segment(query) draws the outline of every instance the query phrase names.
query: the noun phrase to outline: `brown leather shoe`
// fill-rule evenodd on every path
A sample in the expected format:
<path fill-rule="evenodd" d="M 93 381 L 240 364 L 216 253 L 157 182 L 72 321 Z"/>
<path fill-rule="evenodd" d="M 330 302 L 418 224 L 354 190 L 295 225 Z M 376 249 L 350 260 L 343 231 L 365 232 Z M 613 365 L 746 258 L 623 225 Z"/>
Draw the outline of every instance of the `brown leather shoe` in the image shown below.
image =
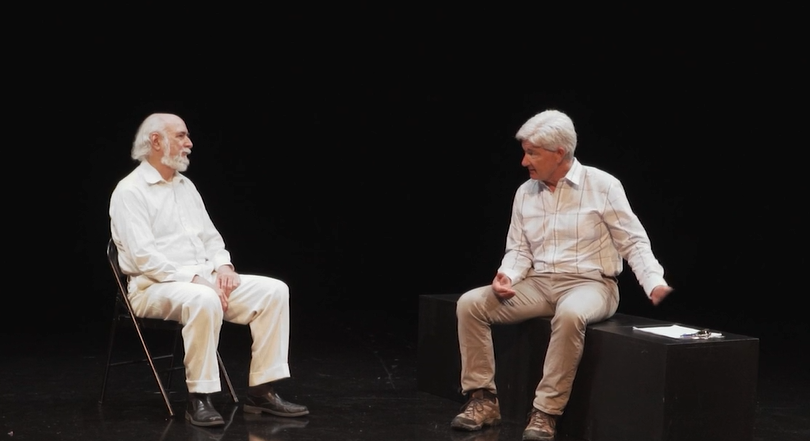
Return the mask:
<path fill-rule="evenodd" d="M 288 402 L 282 398 L 274 391 L 269 391 L 260 396 L 247 395 L 243 408 L 244 412 L 255 414 L 263 412 L 282 417 L 299 417 L 309 414 L 308 408 L 305 406 Z"/>
<path fill-rule="evenodd" d="M 553 441 L 556 433 L 556 420 L 557 416 L 548 414 L 533 407 L 528 416 L 528 423 L 526 429 L 524 430 L 522 439 L 525 441 Z"/>
<path fill-rule="evenodd" d="M 190 422 L 192 425 L 209 427 L 218 426 L 222 426 L 225 424 L 223 418 L 215 408 L 211 402 L 211 394 L 189 393 L 185 415 L 186 420 Z"/>
<path fill-rule="evenodd" d="M 474 431 L 482 429 L 485 426 L 495 426 L 501 423 L 501 416 L 497 396 L 487 390 L 481 389 L 470 392 L 468 401 L 462 408 L 462 412 L 455 417 L 451 423 L 451 427 L 459 430 Z"/>

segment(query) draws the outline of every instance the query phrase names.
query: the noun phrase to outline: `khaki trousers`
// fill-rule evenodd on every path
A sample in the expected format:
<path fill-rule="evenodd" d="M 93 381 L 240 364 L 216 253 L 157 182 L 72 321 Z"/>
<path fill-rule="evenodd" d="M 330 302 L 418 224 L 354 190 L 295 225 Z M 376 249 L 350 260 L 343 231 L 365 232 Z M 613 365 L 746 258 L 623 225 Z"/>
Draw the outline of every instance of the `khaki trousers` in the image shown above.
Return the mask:
<path fill-rule="evenodd" d="M 584 274 L 543 274 L 531 272 L 528 277 L 512 286 L 517 295 L 505 301 L 498 300 L 490 286 L 475 288 L 462 295 L 457 302 L 458 334 L 461 359 L 461 386 L 463 394 L 481 388 L 496 393 L 494 352 L 490 325 L 495 324 L 509 324 L 518 323 L 534 317 L 551 317 L 551 334 L 544 362 L 542 379 L 537 386 L 533 406 L 549 414 L 561 416 L 569 399 L 572 385 L 583 350 L 586 325 L 610 318 L 616 312 L 619 301 L 618 285 L 613 278 L 606 278 L 597 272 Z"/>
<path fill-rule="evenodd" d="M 230 293 L 227 313 L 223 313 L 221 303 L 214 290 L 207 286 L 185 282 L 155 283 L 142 290 L 129 293 L 129 298 L 136 316 L 178 321 L 183 325 L 182 334 L 185 353 L 184 362 L 187 388 L 189 393 L 212 393 L 221 391 L 221 381 L 216 354 L 223 320 L 249 326 L 252 338 L 251 357 L 248 381 L 251 386 L 290 377 L 288 361 L 289 327 L 289 288 L 284 282 L 270 277 L 240 274 L 241 284 Z M 210 281 L 214 282 L 215 274 L 211 274 Z"/>

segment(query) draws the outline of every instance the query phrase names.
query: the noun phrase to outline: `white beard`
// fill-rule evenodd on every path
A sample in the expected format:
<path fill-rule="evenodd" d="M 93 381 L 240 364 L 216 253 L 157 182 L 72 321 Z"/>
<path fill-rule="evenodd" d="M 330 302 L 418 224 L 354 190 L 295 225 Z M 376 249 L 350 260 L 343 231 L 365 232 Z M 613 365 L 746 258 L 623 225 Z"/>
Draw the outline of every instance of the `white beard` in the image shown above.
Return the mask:
<path fill-rule="evenodd" d="M 186 156 L 183 156 L 183 153 L 187 154 L 190 153 L 190 149 L 183 149 L 181 152 L 174 156 L 169 156 L 169 149 L 166 149 L 162 158 L 161 159 L 161 163 L 179 172 L 185 172 L 187 169 L 190 162 Z"/>

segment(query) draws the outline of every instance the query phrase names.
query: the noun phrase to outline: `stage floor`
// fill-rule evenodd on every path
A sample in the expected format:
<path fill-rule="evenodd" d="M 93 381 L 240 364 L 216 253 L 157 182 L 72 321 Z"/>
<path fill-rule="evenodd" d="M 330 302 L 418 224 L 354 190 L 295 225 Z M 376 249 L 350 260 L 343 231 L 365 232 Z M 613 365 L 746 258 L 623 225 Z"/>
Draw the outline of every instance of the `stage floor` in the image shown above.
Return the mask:
<path fill-rule="evenodd" d="M 172 403 L 176 416 L 170 419 L 147 365 L 119 366 L 112 371 L 104 404 L 98 404 L 105 359 L 108 328 L 104 323 L 82 325 L 65 332 L 14 332 L 3 338 L 3 356 L 0 362 L 0 438 L 12 441 L 37 440 L 108 440 L 112 441 L 243 440 L 253 441 L 358 440 L 464 440 L 471 441 L 520 440 L 524 425 L 507 423 L 496 429 L 470 434 L 454 431 L 448 424 L 460 409 L 459 403 L 417 391 L 416 384 L 418 320 L 415 314 L 368 310 L 299 311 L 293 313 L 290 346 L 291 378 L 279 384 L 279 390 L 286 399 L 309 406 L 310 416 L 289 419 L 247 414 L 224 393 L 218 394 L 215 402 L 228 423 L 224 430 L 193 427 L 183 419 L 185 391 L 182 381 L 174 381 Z M 807 342 L 783 344 L 762 340 L 755 428 L 755 441 L 802 441 L 810 439 L 810 371 L 806 363 Z M 221 353 L 240 399 L 246 390 L 250 338 L 247 328 L 228 324 L 222 330 Z M 121 333 L 118 338 L 120 351 L 138 351 L 134 334 Z M 558 441 L 575 441 L 558 437 Z"/>

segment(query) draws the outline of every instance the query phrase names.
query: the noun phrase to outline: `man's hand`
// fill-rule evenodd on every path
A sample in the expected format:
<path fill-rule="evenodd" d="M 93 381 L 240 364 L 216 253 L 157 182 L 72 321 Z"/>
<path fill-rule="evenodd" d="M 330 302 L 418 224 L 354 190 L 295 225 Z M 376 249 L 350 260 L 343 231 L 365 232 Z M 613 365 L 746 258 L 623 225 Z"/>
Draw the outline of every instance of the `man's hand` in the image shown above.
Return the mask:
<path fill-rule="evenodd" d="M 195 275 L 191 282 L 197 284 L 205 285 L 213 289 L 217 294 L 220 299 L 222 307 L 223 312 L 227 311 L 228 307 L 228 298 L 218 286 L 209 282 L 205 279 L 196 275 Z"/>
<path fill-rule="evenodd" d="M 229 298 L 230 293 L 240 285 L 241 281 L 239 276 L 230 265 L 222 265 L 217 270 L 216 283 L 217 285 L 223 293 L 226 299 Z"/>
<path fill-rule="evenodd" d="M 496 275 L 492 283 L 492 288 L 495 294 L 498 298 L 502 300 L 506 300 L 514 296 L 515 292 L 512 288 L 512 282 L 510 278 L 504 274 L 499 272 Z"/>
<path fill-rule="evenodd" d="M 673 290 L 673 288 L 665 285 L 660 285 L 655 287 L 651 293 L 650 298 L 654 306 L 656 306 L 662 302 Z"/>

